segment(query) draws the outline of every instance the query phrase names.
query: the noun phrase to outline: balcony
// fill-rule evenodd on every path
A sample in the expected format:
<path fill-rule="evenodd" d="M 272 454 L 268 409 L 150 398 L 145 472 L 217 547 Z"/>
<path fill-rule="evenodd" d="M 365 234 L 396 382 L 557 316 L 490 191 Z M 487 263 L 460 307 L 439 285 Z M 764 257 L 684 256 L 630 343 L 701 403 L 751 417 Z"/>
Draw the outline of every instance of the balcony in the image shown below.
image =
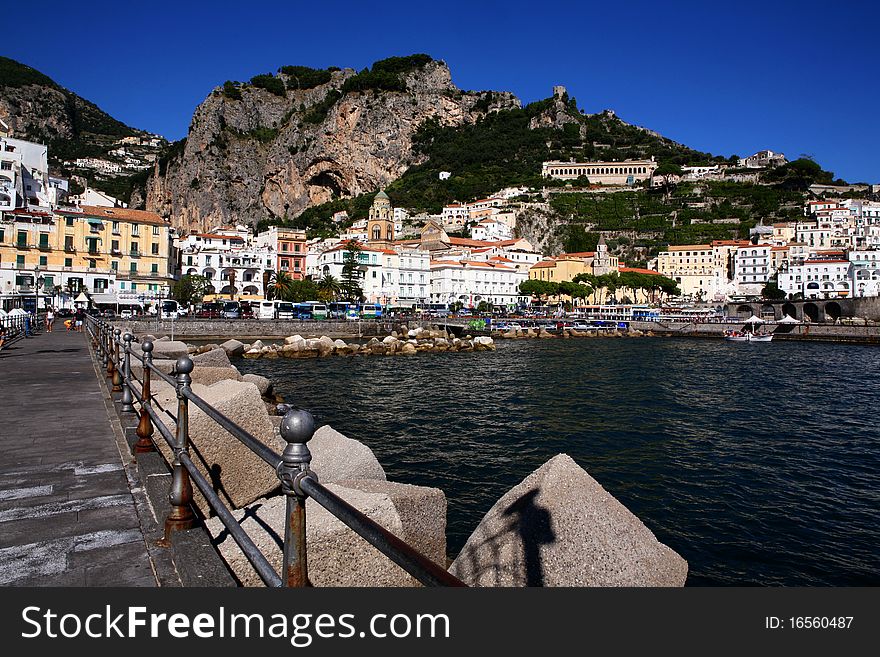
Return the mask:
<path fill-rule="evenodd" d="M 15 245 L 17 249 L 28 250 L 34 246 L 25 242 L 18 241 Z"/>
<path fill-rule="evenodd" d="M 76 253 L 77 249 L 72 245 L 65 245 L 64 250 L 65 252 L 70 253 Z"/>
<path fill-rule="evenodd" d="M 44 251 L 47 252 L 52 250 L 52 246 L 50 244 L 46 243 L 39 243 L 37 247 L 40 251 Z"/>
<path fill-rule="evenodd" d="M 131 257 L 139 257 L 143 254 L 140 251 L 136 250 L 131 250 L 128 255 Z"/>
<path fill-rule="evenodd" d="M 121 249 L 115 248 L 114 248 L 110 250 L 110 253 L 113 255 L 121 256 L 123 254 L 122 253 Z"/>

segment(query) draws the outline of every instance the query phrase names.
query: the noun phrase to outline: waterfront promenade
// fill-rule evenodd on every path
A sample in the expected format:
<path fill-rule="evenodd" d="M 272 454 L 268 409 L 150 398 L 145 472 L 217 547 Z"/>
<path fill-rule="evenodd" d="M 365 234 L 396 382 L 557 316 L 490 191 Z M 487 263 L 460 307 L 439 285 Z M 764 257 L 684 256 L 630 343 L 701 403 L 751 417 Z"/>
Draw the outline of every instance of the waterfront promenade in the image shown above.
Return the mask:
<path fill-rule="evenodd" d="M 113 403 L 97 376 L 85 333 L 66 332 L 59 322 L 60 329 L 17 342 L 0 352 L 0 585 L 45 586 L 157 586 L 157 578 L 127 469 L 129 458 L 120 430 L 111 424 L 108 405 Z"/>

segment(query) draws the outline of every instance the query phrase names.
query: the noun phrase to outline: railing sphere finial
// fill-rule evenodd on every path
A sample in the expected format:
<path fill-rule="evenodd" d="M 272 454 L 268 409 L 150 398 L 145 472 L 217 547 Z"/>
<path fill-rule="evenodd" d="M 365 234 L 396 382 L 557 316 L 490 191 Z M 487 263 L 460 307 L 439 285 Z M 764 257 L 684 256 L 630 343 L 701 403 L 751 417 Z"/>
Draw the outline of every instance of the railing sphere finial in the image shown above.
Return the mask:
<path fill-rule="evenodd" d="M 315 420 L 312 414 L 307 411 L 301 409 L 291 408 L 284 416 L 280 426 L 280 435 L 288 444 L 295 443 L 305 444 L 313 437 L 315 430 Z"/>
<path fill-rule="evenodd" d="M 194 364 L 192 360 L 189 356 L 182 356 L 177 359 L 175 366 L 175 374 L 190 374 L 194 368 Z"/>
<path fill-rule="evenodd" d="M 144 341 L 141 346 L 141 350 L 148 353 L 152 352 L 154 348 L 153 342 L 150 340 L 144 340 Z"/>

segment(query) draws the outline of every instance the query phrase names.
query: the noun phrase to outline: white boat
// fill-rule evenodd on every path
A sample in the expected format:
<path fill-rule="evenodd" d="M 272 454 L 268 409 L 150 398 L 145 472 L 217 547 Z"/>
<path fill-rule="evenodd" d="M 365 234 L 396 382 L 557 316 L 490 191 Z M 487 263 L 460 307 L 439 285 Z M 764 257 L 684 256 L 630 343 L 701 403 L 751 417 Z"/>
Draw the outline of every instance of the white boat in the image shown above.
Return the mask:
<path fill-rule="evenodd" d="M 755 334 L 749 331 L 744 332 L 732 331 L 727 331 L 724 336 L 725 340 L 729 341 L 746 342 L 768 342 L 772 341 L 772 334 Z"/>

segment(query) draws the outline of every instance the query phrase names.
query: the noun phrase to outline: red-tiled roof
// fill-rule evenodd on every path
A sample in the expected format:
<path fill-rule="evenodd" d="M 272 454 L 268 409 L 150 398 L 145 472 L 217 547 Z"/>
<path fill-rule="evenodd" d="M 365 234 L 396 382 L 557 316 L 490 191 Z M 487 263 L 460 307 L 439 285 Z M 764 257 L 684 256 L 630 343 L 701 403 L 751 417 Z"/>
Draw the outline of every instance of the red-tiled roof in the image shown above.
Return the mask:
<path fill-rule="evenodd" d="M 660 272 L 648 269 L 642 268 L 638 268 L 624 267 L 622 266 L 618 268 L 620 272 L 629 272 L 642 274 L 655 275 L 663 275 Z"/>
<path fill-rule="evenodd" d="M 153 224 L 168 226 L 169 222 L 156 213 L 126 208 L 115 207 L 87 206 L 81 206 L 82 214 L 93 217 L 98 217 L 110 220 L 119 220 L 123 221 Z"/>

